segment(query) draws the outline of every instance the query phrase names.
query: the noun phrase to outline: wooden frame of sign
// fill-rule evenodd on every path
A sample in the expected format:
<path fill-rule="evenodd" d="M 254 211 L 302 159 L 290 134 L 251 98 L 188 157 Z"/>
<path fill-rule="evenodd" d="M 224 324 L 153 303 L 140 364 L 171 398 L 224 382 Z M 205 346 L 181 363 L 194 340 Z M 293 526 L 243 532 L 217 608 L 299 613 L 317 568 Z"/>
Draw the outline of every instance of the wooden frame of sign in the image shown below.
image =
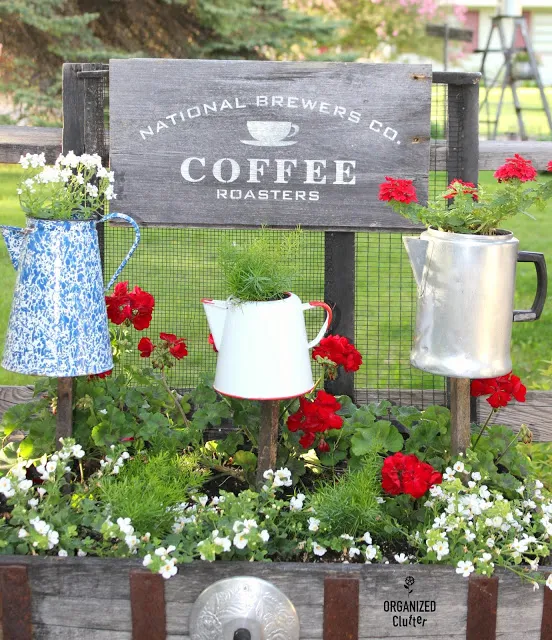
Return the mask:
<path fill-rule="evenodd" d="M 448 129 L 458 131 L 457 165 L 449 167 L 449 177 L 477 182 L 478 132 L 478 74 L 432 74 L 429 65 L 405 65 L 142 59 L 112 60 L 110 66 L 93 64 L 64 64 L 64 150 L 93 153 L 100 148 L 103 134 L 103 105 L 98 99 L 98 80 L 110 73 L 110 161 L 116 173 L 117 210 L 131 214 L 142 226 L 269 227 L 288 228 L 297 226 L 325 231 L 325 299 L 339 311 L 331 331 L 354 339 L 354 231 L 418 231 L 377 199 L 378 186 L 387 174 L 413 179 L 422 202 L 427 197 L 430 149 L 431 82 L 449 83 Z M 455 452 L 464 449 L 469 441 L 470 404 L 469 381 L 457 380 L 449 382 Z M 344 374 L 327 386 L 332 393 L 354 394 L 353 374 Z M 275 430 L 277 412 L 267 406 L 262 414 Z M 259 465 L 263 469 L 274 464 L 274 445 Z M 63 392 L 70 396 L 66 380 Z"/>

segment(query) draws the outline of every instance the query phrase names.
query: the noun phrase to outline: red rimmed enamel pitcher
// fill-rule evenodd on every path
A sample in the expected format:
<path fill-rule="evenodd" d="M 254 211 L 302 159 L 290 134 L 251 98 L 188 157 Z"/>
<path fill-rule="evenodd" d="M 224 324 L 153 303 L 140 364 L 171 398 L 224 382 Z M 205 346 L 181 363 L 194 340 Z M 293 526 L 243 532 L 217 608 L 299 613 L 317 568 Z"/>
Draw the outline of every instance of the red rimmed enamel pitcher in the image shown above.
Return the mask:
<path fill-rule="evenodd" d="M 203 305 L 218 354 L 214 388 L 222 394 L 234 397 L 259 400 L 276 400 L 297 397 L 309 392 L 314 386 L 311 367 L 310 349 L 318 344 L 330 326 L 332 317 L 331 309 L 326 303 L 318 301 L 304 303 L 295 295 L 291 293 L 281 300 L 257 302 L 242 302 L 231 298 L 225 301 L 206 299 L 202 300 Z M 316 338 L 309 342 L 305 326 L 304 311 L 323 307 L 326 312 L 326 318 Z"/>

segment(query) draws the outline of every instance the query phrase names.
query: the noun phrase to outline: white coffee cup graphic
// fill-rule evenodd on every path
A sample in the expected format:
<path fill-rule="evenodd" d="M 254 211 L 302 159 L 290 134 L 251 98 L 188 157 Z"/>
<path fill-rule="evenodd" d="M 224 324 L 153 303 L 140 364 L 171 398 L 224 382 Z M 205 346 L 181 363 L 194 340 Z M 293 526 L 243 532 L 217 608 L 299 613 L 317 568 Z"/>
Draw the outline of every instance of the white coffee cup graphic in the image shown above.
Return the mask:
<path fill-rule="evenodd" d="M 286 146 L 296 143 L 288 139 L 295 136 L 299 129 L 298 126 L 288 121 L 248 121 L 247 126 L 248 130 L 254 140 L 242 140 L 243 143 L 258 146 Z"/>

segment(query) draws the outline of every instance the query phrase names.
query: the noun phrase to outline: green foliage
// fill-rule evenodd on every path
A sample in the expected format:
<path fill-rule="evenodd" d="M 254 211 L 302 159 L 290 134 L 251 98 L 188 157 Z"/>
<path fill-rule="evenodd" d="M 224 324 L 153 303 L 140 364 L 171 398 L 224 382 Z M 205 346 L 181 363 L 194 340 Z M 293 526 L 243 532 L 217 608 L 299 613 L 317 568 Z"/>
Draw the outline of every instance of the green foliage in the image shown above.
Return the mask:
<path fill-rule="evenodd" d="M 348 534 L 356 537 L 361 536 L 367 531 L 374 533 L 381 532 L 385 523 L 385 518 L 377 499 L 381 494 L 381 484 L 380 474 L 382 461 L 374 449 L 364 455 L 362 466 L 357 471 L 348 471 L 332 482 L 323 482 L 311 496 L 312 505 L 315 510 L 317 518 L 331 528 L 332 532 L 339 535 Z"/>
<path fill-rule="evenodd" d="M 514 179 L 501 182 L 489 197 L 484 188 L 478 188 L 479 199 L 475 201 L 470 193 L 461 193 L 461 186 L 451 206 L 444 206 L 442 198 L 423 206 L 415 203 L 406 204 L 395 201 L 389 203 L 396 212 L 413 222 L 447 232 L 486 235 L 491 235 L 501 228 L 502 223 L 521 213 L 532 218 L 528 211 L 534 204 L 542 211 L 548 199 L 552 198 L 552 181 L 546 181 L 539 185 Z"/>
<path fill-rule="evenodd" d="M 186 501 L 191 492 L 200 489 L 210 475 L 199 467 L 197 454 L 187 454 L 181 455 L 169 449 L 152 455 L 141 453 L 122 468 L 118 475 L 105 476 L 99 481 L 98 496 L 103 502 L 110 505 L 113 518 L 130 517 L 134 526 L 141 532 L 150 532 L 153 537 L 163 537 L 169 533 L 174 520 L 173 507 Z"/>
<path fill-rule="evenodd" d="M 229 242 L 219 249 L 219 265 L 223 273 L 227 288 L 232 297 L 242 302 L 275 300 L 283 298 L 286 292 L 292 291 L 293 276 L 296 272 L 296 260 L 301 244 L 301 232 L 299 228 L 292 232 L 272 231 L 264 227 L 262 233 L 247 245 L 239 246 Z"/>
<path fill-rule="evenodd" d="M 80 3 L 75 0 L 4 0 L 0 4 L 3 47 L 1 89 L 11 94 L 23 115 L 31 115 L 38 119 L 61 120 L 61 64 L 68 61 L 107 62 L 111 58 L 125 57 L 220 58 L 243 58 L 262 59 L 288 53 L 293 46 L 306 39 L 323 41 L 333 35 L 335 24 L 328 20 L 287 9 L 282 0 L 197 0 L 155 0 L 137 5 L 133 0 L 96 0 L 92 3 Z"/>

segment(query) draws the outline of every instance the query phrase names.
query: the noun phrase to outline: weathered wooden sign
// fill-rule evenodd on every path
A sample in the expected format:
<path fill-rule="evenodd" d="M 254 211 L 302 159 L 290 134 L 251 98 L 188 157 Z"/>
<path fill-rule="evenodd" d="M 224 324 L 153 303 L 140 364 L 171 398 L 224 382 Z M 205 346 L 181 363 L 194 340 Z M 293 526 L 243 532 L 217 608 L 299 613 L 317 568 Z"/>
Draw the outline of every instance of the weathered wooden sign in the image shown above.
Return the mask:
<path fill-rule="evenodd" d="M 110 60 L 110 132 L 111 164 L 116 173 L 117 210 L 130 214 L 141 224 L 231 226 L 256 226 L 262 224 L 287 227 L 297 225 L 328 229 L 377 227 L 391 229 L 409 225 L 378 200 L 378 187 L 387 175 L 414 179 L 421 202 L 427 197 L 429 162 L 431 68 L 427 65 L 406 65 L 145 59 Z"/>

